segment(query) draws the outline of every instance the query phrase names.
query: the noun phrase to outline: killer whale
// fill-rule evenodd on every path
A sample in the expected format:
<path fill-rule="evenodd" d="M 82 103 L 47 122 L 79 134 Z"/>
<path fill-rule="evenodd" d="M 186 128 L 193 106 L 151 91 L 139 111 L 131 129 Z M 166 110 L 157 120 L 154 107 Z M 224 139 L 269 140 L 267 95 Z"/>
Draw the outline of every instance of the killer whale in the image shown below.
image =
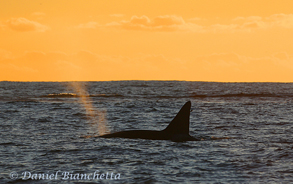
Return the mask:
<path fill-rule="evenodd" d="M 160 140 L 170 140 L 175 142 L 192 141 L 199 141 L 199 139 L 197 139 L 189 135 L 189 125 L 190 117 L 191 101 L 187 101 L 180 110 L 175 117 L 165 129 L 160 131 L 150 130 L 134 130 L 124 131 L 103 135 L 99 137 L 106 138 L 120 138 L 139 139 Z"/>

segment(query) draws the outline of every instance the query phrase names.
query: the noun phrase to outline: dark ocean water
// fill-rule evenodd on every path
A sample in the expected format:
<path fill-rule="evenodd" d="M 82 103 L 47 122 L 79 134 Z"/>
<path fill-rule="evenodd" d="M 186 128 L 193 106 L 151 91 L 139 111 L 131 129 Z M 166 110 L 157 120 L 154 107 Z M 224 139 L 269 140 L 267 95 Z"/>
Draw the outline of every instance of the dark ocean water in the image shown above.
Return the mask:
<path fill-rule="evenodd" d="M 59 83 L 55 82 L 0 82 L 0 183 L 109 183 L 293 183 L 293 83 L 223 83 L 168 81 L 112 81 L 106 82 Z M 192 142 L 177 142 L 157 140 L 123 139 L 108 139 L 98 138 L 99 133 L 135 129 L 158 130 L 164 129 L 177 113 L 183 104 L 189 100 L 192 104 L 192 110 L 190 120 L 190 134 L 203 140 Z M 89 178 L 80 178 L 86 174 Z M 34 179 L 26 180 L 29 176 Z"/>

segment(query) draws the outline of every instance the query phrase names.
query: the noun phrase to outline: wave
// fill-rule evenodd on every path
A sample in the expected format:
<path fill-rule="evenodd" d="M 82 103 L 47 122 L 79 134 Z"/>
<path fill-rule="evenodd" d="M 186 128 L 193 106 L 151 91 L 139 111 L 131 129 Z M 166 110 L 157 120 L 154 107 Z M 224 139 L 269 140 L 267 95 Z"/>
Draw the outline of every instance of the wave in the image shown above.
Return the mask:
<path fill-rule="evenodd" d="M 148 99 L 155 99 L 153 98 L 163 99 L 192 98 L 240 98 L 244 97 L 251 98 L 259 98 L 263 97 L 268 98 L 292 98 L 293 94 L 291 93 L 242 93 L 222 94 L 204 94 L 190 93 L 192 94 L 176 95 L 173 96 L 169 95 L 152 95 L 148 94 L 135 96 L 136 97 L 140 97 Z M 54 93 L 46 95 L 40 97 L 47 98 L 72 98 L 87 97 L 96 98 L 94 97 L 101 98 L 112 98 L 110 97 L 119 98 L 133 98 L 134 96 L 123 95 L 119 94 L 96 94 L 84 95 L 80 95 L 73 93 Z"/>
<path fill-rule="evenodd" d="M 53 93 L 55 94 L 50 94 L 42 96 L 42 97 L 55 98 L 55 97 L 62 98 L 79 97 L 77 96 L 79 95 L 72 93 Z"/>
<path fill-rule="evenodd" d="M 280 98 L 293 97 L 293 94 L 289 93 L 283 93 L 285 94 L 278 93 L 280 94 L 266 93 L 241 93 L 229 94 L 225 94 L 213 95 L 215 94 L 209 95 L 203 95 L 194 93 L 189 97 L 198 98 L 206 98 L 223 97 L 221 98 L 230 97 L 252 97 L 250 98 L 257 97 L 278 97 Z"/>
<path fill-rule="evenodd" d="M 260 93 L 244 93 L 226 94 L 199 94 L 193 93 L 189 95 L 176 95 L 172 96 L 166 95 L 159 95 L 147 96 L 143 96 L 143 98 L 150 99 L 156 98 L 161 99 L 167 99 L 190 98 L 236 98 L 234 97 L 238 98 L 242 97 L 253 98 L 269 97 L 280 98 L 292 98 L 293 96 L 293 94 L 282 94 Z M 254 104 L 249 104 L 252 105 Z M 249 105 L 248 103 L 247 105 Z"/>
<path fill-rule="evenodd" d="M 86 97 L 123 97 L 123 95 L 117 94 L 101 94 L 85 95 L 78 95 L 74 93 L 52 93 L 54 94 L 50 94 L 41 96 L 41 97 L 48 98 L 71 98 Z"/>
<path fill-rule="evenodd" d="M 125 97 L 123 95 L 117 94 L 97 94 L 93 95 L 89 95 L 89 97 Z"/>

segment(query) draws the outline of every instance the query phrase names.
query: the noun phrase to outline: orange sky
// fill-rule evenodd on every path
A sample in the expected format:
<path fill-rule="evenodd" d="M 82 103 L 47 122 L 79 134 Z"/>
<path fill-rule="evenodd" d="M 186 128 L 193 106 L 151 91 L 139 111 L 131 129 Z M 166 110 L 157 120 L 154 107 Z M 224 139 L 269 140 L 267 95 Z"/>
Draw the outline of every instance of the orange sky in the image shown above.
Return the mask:
<path fill-rule="evenodd" d="M 11 81 L 93 81 L 116 80 L 177 80 L 200 81 L 241 82 L 293 82 L 293 1 L 289 0 L 274 1 L 270 0 L 180 0 L 122 0 L 113 1 L 71 0 L 1 0 L 0 5 L 0 81 L 6 80 Z"/>

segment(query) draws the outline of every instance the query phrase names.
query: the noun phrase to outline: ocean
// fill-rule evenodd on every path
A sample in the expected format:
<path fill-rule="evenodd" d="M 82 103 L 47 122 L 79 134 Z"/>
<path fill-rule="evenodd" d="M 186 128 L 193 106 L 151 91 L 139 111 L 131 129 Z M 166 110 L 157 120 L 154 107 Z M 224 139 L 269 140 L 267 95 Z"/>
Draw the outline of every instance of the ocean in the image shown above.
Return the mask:
<path fill-rule="evenodd" d="M 120 81 L 98 82 L 13 82 L 1 81 L 0 89 L 0 183 L 156 183 L 293 183 L 293 83 L 229 83 L 174 81 Z M 161 140 L 124 139 L 120 138 L 106 139 L 97 137 L 105 133 L 127 130 L 163 130 L 175 116 L 182 106 L 190 100 L 192 104 L 190 119 L 190 135 L 202 140 L 189 142 L 176 142 Z"/>

